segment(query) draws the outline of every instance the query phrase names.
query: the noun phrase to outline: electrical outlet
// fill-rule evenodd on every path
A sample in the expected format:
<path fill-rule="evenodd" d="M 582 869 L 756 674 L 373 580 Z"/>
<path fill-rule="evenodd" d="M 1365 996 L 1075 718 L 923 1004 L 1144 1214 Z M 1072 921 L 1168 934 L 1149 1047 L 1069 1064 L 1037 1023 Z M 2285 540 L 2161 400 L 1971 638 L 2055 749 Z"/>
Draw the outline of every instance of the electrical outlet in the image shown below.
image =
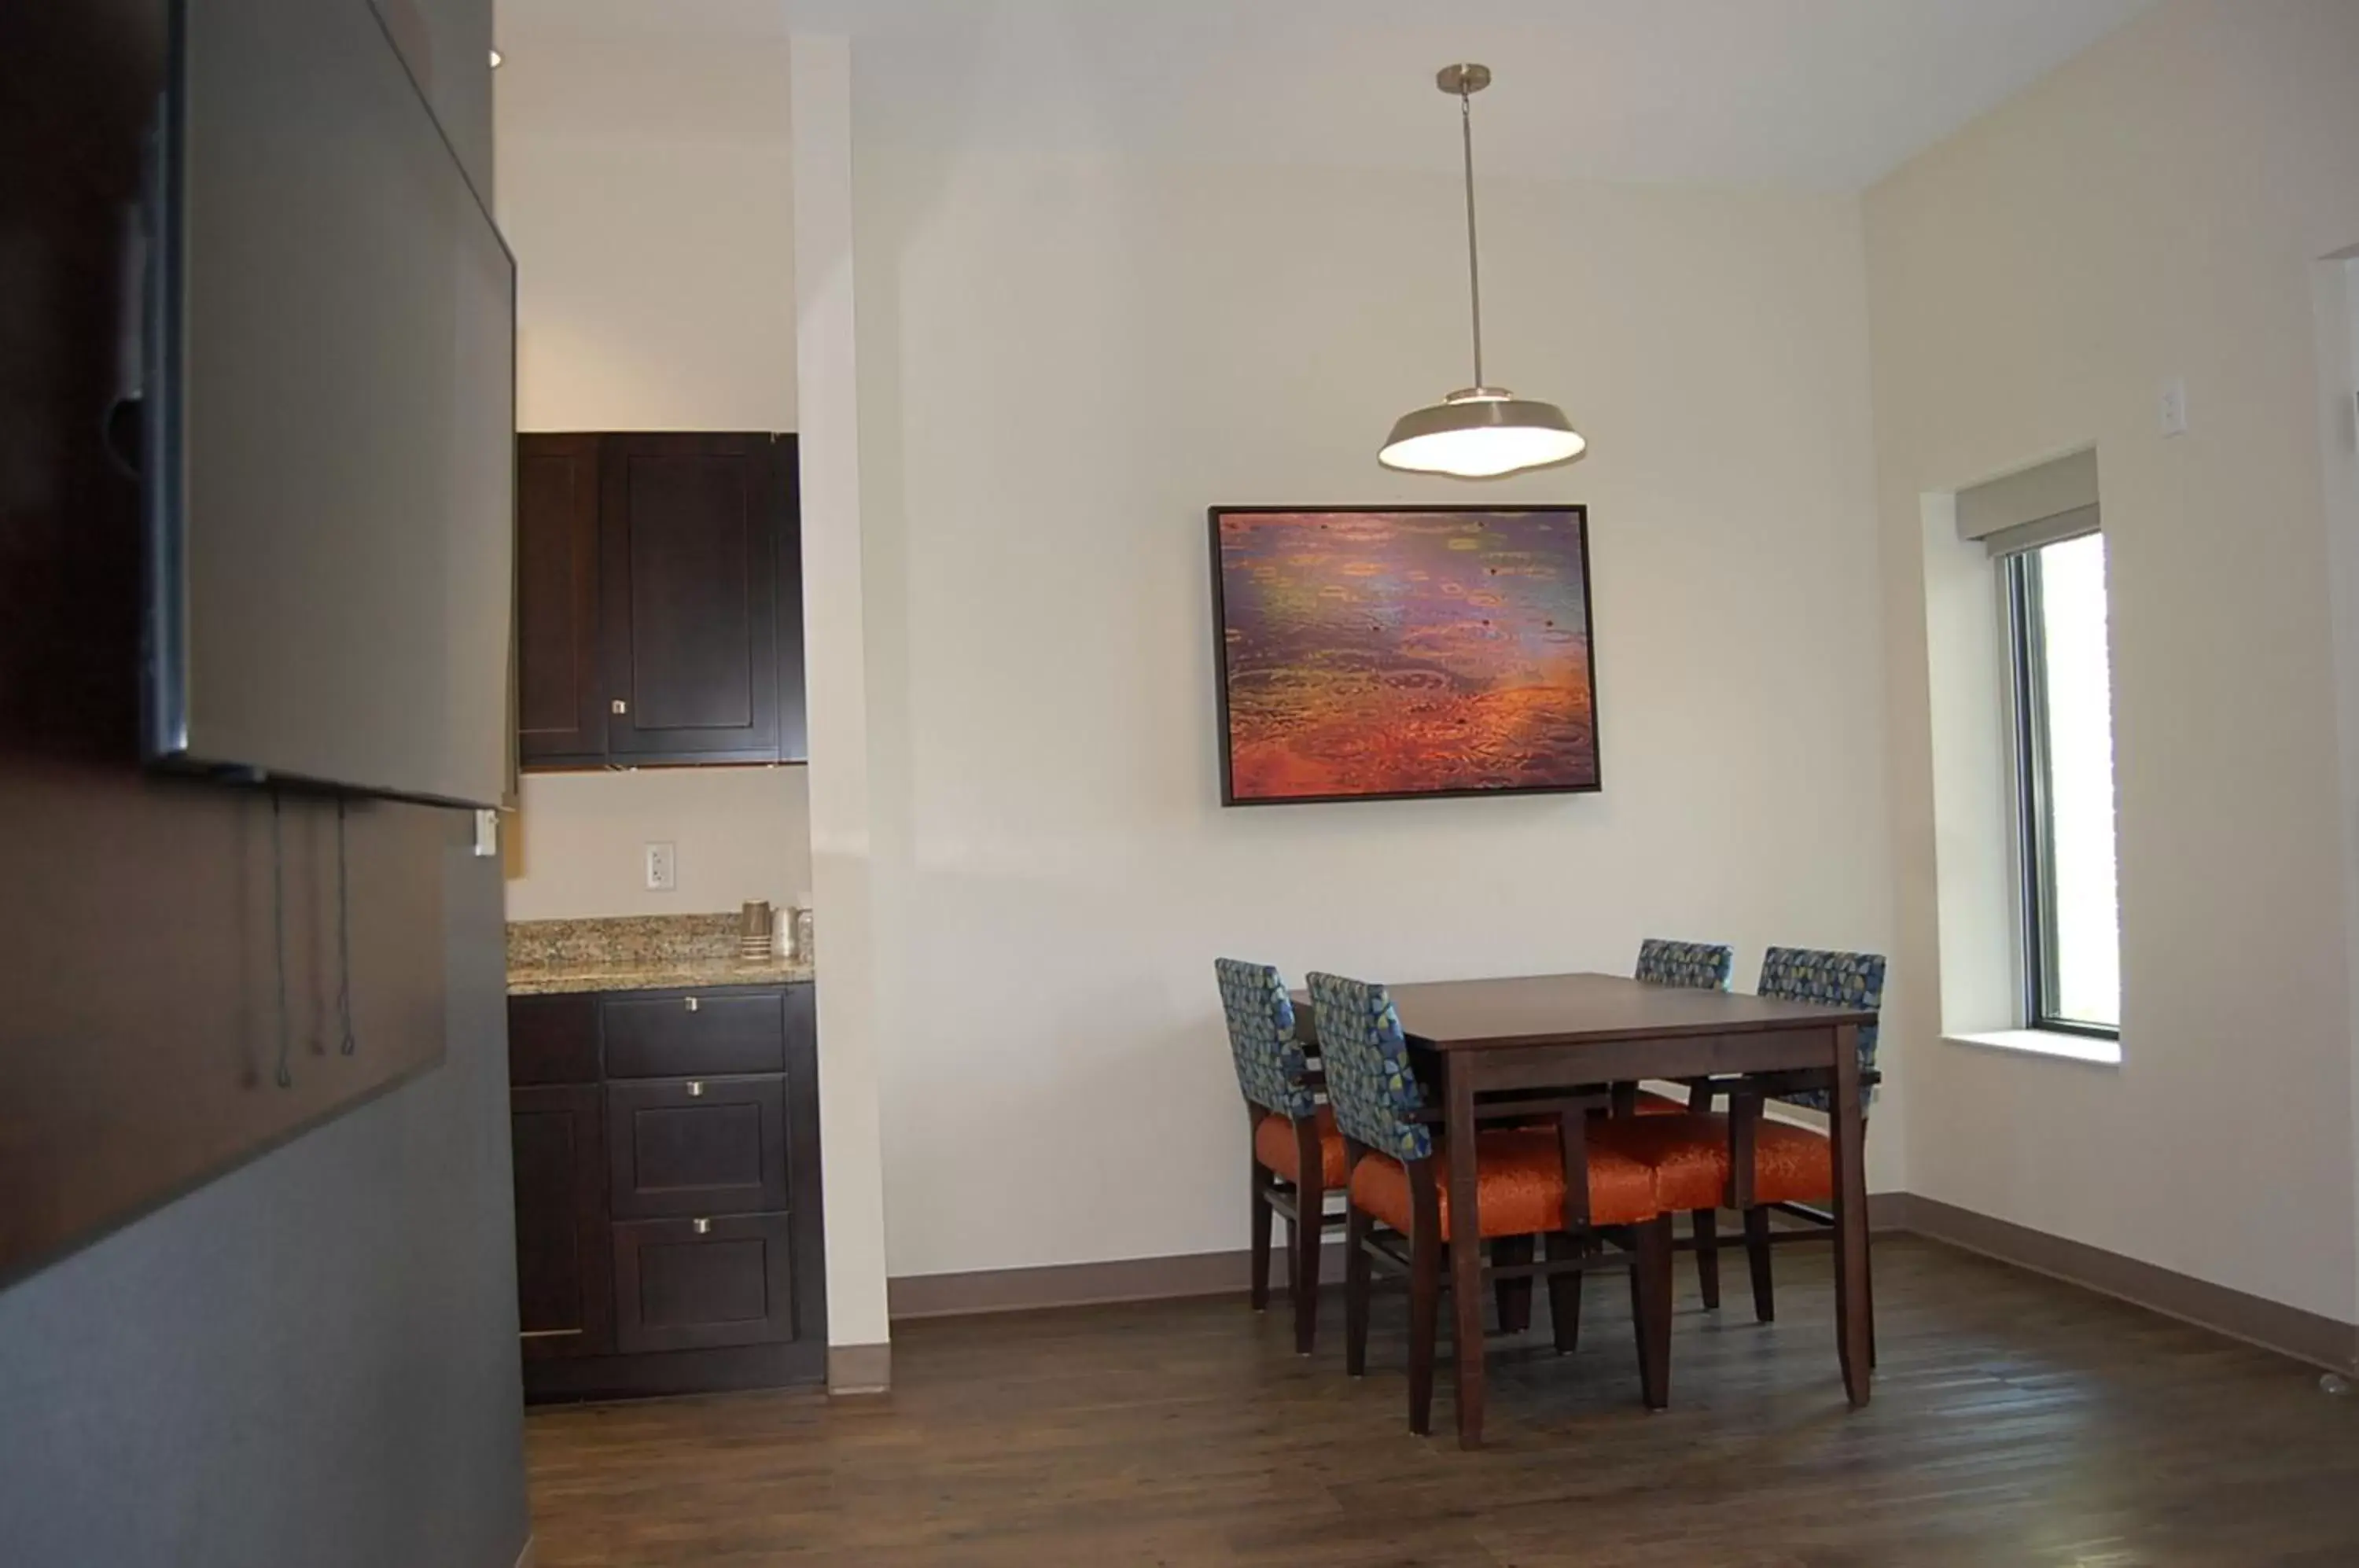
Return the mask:
<path fill-rule="evenodd" d="M 2189 429 L 2188 394 L 2184 379 L 2173 378 L 2166 383 L 2161 389 L 2158 403 L 2158 420 L 2161 434 L 2167 438 L 2185 435 Z"/>
<path fill-rule="evenodd" d="M 669 842 L 650 842 L 644 845 L 645 883 L 647 889 L 656 891 L 674 891 L 677 887 L 677 863 L 675 844 Z"/>

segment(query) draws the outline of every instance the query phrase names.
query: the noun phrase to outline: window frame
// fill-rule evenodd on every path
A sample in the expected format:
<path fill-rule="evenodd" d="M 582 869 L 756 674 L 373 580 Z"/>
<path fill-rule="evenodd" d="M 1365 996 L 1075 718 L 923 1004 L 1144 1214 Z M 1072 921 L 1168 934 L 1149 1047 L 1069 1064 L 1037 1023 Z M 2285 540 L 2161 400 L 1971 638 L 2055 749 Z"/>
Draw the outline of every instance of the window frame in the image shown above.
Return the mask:
<path fill-rule="evenodd" d="M 2013 745 L 2016 868 L 2021 1000 L 2027 1030 L 2119 1041 L 2120 1027 L 2060 1016 L 2053 1004 L 2060 982 L 2060 954 L 2057 938 L 2054 839 L 2046 675 L 2046 630 L 2039 552 L 2048 546 L 2103 531 L 2093 528 L 2045 539 L 1999 556 L 2010 675 Z"/>

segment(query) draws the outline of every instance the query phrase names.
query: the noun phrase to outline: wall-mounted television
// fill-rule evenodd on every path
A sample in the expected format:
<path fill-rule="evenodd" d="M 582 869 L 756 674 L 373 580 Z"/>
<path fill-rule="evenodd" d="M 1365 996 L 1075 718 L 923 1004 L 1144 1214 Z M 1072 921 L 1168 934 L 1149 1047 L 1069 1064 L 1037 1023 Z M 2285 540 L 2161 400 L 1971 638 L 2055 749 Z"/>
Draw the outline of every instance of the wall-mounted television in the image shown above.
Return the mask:
<path fill-rule="evenodd" d="M 170 66 L 150 179 L 143 446 L 148 541 L 145 751 L 159 766 L 460 805 L 496 805 L 506 790 L 514 473 L 515 264 L 475 189 L 369 0 L 174 0 Z"/>

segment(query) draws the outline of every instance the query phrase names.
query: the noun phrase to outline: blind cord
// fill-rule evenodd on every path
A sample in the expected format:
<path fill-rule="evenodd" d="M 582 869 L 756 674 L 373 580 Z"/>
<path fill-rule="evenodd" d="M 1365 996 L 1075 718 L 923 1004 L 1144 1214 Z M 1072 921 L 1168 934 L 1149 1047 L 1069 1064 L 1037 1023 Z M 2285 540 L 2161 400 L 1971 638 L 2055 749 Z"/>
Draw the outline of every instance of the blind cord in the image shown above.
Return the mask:
<path fill-rule="evenodd" d="M 288 996 L 282 802 L 278 789 L 271 790 L 271 840 L 277 1051 L 275 1077 L 277 1086 L 283 1090 L 293 1086 L 290 1061 L 290 1029 Z"/>
<path fill-rule="evenodd" d="M 355 1054 L 357 1043 L 353 1021 L 350 926 L 350 907 L 346 824 L 347 802 L 341 794 L 337 800 L 337 891 L 340 980 L 338 1000 L 342 1031 L 341 1051 L 347 1057 Z"/>

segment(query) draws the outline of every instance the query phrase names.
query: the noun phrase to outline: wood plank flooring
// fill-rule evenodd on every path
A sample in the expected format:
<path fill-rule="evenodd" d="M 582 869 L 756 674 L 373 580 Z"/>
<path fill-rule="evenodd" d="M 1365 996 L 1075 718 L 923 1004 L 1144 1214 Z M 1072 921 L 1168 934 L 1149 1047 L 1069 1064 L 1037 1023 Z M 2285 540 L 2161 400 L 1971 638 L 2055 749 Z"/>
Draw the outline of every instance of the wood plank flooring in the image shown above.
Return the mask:
<path fill-rule="evenodd" d="M 2321 1393 L 2313 1370 L 2190 1327 L 1910 1236 L 1876 1243 L 1881 1367 L 1869 1409 L 1847 1412 L 1833 1355 L 1825 1250 L 1780 1249 L 1778 1323 L 1754 1323 L 1738 1258 L 1727 1305 L 1704 1313 L 1682 1256 L 1669 1411 L 1642 1410 L 1623 1281 L 1591 1281 L 1582 1349 L 1560 1359 L 1540 1331 L 1494 1344 L 1488 1446 L 1464 1454 L 1448 1435 L 1446 1370 L 1431 1441 L 1406 1432 L 1402 1295 L 1379 1297 L 1367 1378 L 1343 1376 L 1340 1291 L 1330 1290 L 1316 1356 L 1295 1357 L 1283 1306 L 1259 1317 L 1231 1299 L 906 1323 L 897 1333 L 892 1398 L 832 1403 L 815 1394 L 760 1394 L 537 1411 L 527 1423 L 539 1568 L 749 1568 L 756 1564 L 1375 1565 L 1487 1568 L 1908 1568 L 2023 1564 L 2071 1568 L 2196 1564 L 2339 1568 L 2359 1564 L 2359 1399 Z"/>

